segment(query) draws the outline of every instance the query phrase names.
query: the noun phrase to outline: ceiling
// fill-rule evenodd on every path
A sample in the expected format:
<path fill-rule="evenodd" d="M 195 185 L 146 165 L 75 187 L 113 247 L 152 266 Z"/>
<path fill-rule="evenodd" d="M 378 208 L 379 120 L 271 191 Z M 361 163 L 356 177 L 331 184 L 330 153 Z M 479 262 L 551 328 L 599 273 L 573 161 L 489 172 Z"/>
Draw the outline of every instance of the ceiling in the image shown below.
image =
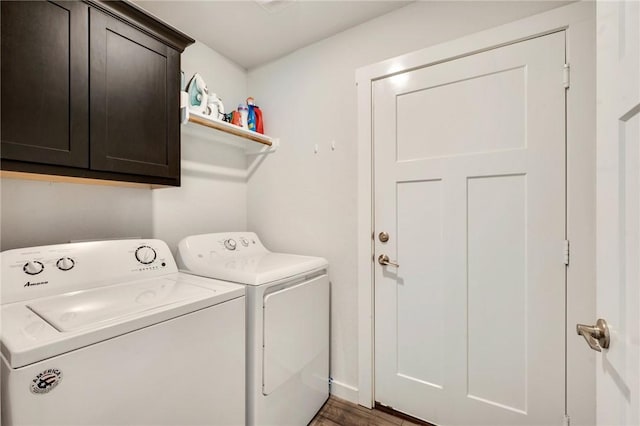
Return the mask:
<path fill-rule="evenodd" d="M 355 1 L 351 0 L 308 0 L 286 1 L 279 0 L 193 1 L 133 0 L 136 4 L 162 20 L 210 47 L 245 68 L 250 69 L 283 56 L 298 49 L 406 5 L 412 1 L 396 0 Z"/>

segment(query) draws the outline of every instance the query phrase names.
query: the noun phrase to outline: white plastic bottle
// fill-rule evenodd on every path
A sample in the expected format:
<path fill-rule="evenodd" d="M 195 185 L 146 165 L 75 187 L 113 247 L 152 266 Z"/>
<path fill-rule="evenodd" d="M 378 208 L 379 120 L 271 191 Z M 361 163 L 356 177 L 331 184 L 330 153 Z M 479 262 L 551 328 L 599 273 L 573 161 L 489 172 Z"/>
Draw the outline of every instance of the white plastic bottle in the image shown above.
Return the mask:
<path fill-rule="evenodd" d="M 207 115 L 214 119 L 221 120 L 224 118 L 224 106 L 221 99 L 214 93 L 210 93 L 208 99 L 208 104 Z"/>
<path fill-rule="evenodd" d="M 207 100 L 207 104 L 206 115 L 214 119 L 218 119 L 219 113 L 218 100 L 216 95 L 214 94 L 210 94 Z"/>
<path fill-rule="evenodd" d="M 224 118 L 225 112 L 224 105 L 221 98 L 217 98 L 218 102 L 218 117 L 216 117 L 220 120 L 223 120 Z"/>
<path fill-rule="evenodd" d="M 240 112 L 241 118 L 241 124 L 243 128 L 247 129 L 248 127 L 248 109 L 246 105 L 244 104 L 239 104 L 238 109 L 239 114 Z"/>

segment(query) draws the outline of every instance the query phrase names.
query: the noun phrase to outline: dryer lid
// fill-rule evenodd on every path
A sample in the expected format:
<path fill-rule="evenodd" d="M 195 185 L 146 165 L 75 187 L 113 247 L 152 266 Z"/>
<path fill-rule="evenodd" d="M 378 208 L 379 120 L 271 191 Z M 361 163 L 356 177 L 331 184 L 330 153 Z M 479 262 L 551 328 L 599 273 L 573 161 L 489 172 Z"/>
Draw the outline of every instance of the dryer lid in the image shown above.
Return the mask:
<path fill-rule="evenodd" d="M 248 285 L 260 285 L 311 273 L 328 267 L 328 263 L 324 258 L 280 253 L 273 253 L 264 247 L 256 234 L 248 232 L 231 232 L 197 235 L 186 237 L 179 243 L 177 259 L 178 266 L 183 270 L 198 275 Z"/>
<path fill-rule="evenodd" d="M 327 268 L 328 264 L 326 260 L 322 258 L 269 252 L 265 254 L 242 257 L 232 257 L 220 258 L 212 257 L 208 259 L 202 258 L 194 259 L 186 265 L 188 271 L 197 275 L 248 285 L 260 285 L 298 276 L 322 269 Z"/>

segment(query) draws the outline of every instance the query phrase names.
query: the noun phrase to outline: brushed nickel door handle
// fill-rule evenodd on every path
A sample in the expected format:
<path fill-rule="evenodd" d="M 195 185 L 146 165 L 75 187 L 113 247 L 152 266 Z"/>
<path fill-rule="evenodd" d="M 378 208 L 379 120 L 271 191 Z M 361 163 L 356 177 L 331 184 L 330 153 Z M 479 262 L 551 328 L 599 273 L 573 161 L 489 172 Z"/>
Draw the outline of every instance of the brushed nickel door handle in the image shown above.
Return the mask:
<path fill-rule="evenodd" d="M 609 348 L 610 342 L 610 335 L 607 322 L 603 319 L 598 319 L 595 326 L 581 324 L 577 324 L 576 327 L 577 334 L 583 336 L 590 348 L 596 351 L 601 352 L 603 348 L 605 349 Z"/>
<path fill-rule="evenodd" d="M 394 266 L 398 268 L 399 266 L 399 264 L 395 262 L 389 260 L 389 258 L 387 255 L 381 254 L 378 258 L 379 265 L 380 264 L 384 266 Z"/>

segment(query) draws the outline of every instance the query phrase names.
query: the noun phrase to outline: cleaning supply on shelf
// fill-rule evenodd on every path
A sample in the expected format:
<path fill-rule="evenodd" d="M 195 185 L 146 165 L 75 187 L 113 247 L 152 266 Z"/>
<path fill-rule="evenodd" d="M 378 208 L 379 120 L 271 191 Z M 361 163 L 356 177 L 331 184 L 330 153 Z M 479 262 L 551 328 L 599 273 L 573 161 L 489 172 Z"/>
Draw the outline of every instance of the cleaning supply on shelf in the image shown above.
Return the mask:
<path fill-rule="evenodd" d="M 255 114 L 256 124 L 256 132 L 262 134 L 264 134 L 263 120 L 262 112 L 260 108 L 257 106 L 255 104 L 253 109 Z"/>
<path fill-rule="evenodd" d="M 218 101 L 218 110 L 219 114 L 218 115 L 218 119 L 223 120 L 224 120 L 226 113 L 225 115 L 225 110 L 224 105 L 221 98 L 220 98 L 216 96 Z"/>
<path fill-rule="evenodd" d="M 205 112 L 205 115 L 213 119 L 217 119 L 218 117 L 219 110 L 218 109 L 217 99 L 215 96 L 215 94 L 211 94 L 207 99 L 207 108 Z"/>
<path fill-rule="evenodd" d="M 207 100 L 208 104 L 207 106 L 206 115 L 214 119 L 222 120 L 224 116 L 224 106 L 221 99 L 214 93 L 210 93 Z"/>
<path fill-rule="evenodd" d="M 246 105 L 244 104 L 239 104 L 238 107 L 238 112 L 240 113 L 241 119 L 241 126 L 246 129 L 248 126 L 248 109 Z"/>
<path fill-rule="evenodd" d="M 247 129 L 252 131 L 256 131 L 256 119 L 254 98 L 250 97 L 246 99 L 248 110 L 247 125 Z"/>
<path fill-rule="evenodd" d="M 231 113 L 231 119 L 230 123 L 237 126 L 242 127 L 242 122 L 241 115 L 239 111 L 236 110 Z"/>

